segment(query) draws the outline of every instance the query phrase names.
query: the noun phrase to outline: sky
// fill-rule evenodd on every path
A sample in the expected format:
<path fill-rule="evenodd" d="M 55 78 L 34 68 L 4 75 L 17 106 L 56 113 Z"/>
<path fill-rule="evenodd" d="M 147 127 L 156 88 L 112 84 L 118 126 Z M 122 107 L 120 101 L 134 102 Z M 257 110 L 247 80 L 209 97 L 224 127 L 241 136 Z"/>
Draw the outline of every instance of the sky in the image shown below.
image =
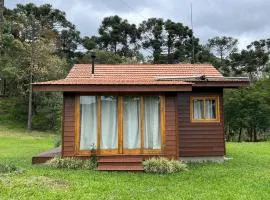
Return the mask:
<path fill-rule="evenodd" d="M 193 12 L 193 24 L 195 36 L 199 38 L 202 43 L 206 43 L 209 38 L 217 36 L 231 36 L 239 39 L 239 49 L 244 48 L 252 41 L 270 37 L 270 11 L 269 13 L 270 4 L 270 0 L 182 0 L 5 0 L 5 6 L 9 8 L 14 8 L 19 3 L 24 4 L 32 2 L 38 5 L 48 3 L 65 12 L 68 19 L 74 24 L 83 36 L 88 35 L 88 36 L 95 35 L 103 18 L 112 15 L 118 15 L 132 23 L 138 24 L 142 21 L 148 18 L 153 17 L 168 19 L 179 22 L 191 27 L 191 3 Z"/>

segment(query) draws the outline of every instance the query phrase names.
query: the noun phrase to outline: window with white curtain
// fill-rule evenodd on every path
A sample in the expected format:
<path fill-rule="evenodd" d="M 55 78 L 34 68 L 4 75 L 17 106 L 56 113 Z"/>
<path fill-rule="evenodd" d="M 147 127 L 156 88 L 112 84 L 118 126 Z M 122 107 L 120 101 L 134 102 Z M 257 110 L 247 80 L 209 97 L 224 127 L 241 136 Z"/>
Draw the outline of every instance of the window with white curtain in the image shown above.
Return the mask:
<path fill-rule="evenodd" d="M 117 120 L 118 122 L 117 96 L 101 96 L 101 138 L 100 145 L 101 149 L 117 149 L 118 147 L 118 129 Z"/>
<path fill-rule="evenodd" d="M 218 97 L 192 97 L 192 102 L 191 100 L 192 106 L 192 111 L 191 109 L 192 115 L 192 120 L 193 122 L 200 121 L 219 121 L 218 110 Z"/>
<path fill-rule="evenodd" d="M 161 96 L 90 96 L 78 96 L 76 102 L 76 108 L 79 107 L 80 115 L 79 121 L 76 130 L 76 135 L 79 141 L 79 142 L 75 144 L 79 146 L 78 150 L 83 152 L 77 152 L 80 153 L 87 153 L 85 150 L 89 151 L 93 148 L 97 148 L 104 153 L 135 152 L 156 152 L 161 150 L 161 143 L 162 139 L 161 137 L 163 130 L 160 122 L 164 123 L 164 98 Z M 208 114 L 209 116 L 214 114 Z"/>
<path fill-rule="evenodd" d="M 123 137 L 124 145 L 123 143 L 124 148 L 129 149 L 133 149 L 140 148 L 141 145 L 140 140 L 140 97 L 136 96 L 124 96 L 123 99 Z"/>
<path fill-rule="evenodd" d="M 205 119 L 215 119 L 216 117 L 216 100 L 210 99 L 205 99 Z"/>
<path fill-rule="evenodd" d="M 158 96 L 145 96 L 144 99 L 144 148 L 149 149 L 160 149 L 161 147 L 160 118 L 160 97 Z"/>
<path fill-rule="evenodd" d="M 80 99 L 80 111 L 81 109 L 80 115 L 80 119 L 81 123 L 80 128 L 80 150 L 89 150 L 93 148 L 96 148 L 97 144 L 97 97 L 95 96 L 81 96 Z"/>
<path fill-rule="evenodd" d="M 193 115 L 194 119 L 203 119 L 203 110 L 204 104 L 203 100 L 200 100 L 196 99 L 194 100 L 193 101 Z"/>

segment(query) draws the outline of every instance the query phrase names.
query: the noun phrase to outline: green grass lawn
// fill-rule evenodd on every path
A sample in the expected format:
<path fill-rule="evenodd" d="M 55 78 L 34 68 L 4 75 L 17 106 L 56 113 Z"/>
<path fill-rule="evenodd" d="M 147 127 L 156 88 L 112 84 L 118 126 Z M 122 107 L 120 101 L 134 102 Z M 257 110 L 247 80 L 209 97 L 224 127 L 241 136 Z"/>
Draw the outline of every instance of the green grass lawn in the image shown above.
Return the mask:
<path fill-rule="evenodd" d="M 24 169 L 24 173 L 0 174 L 0 199 L 28 199 L 63 199 L 67 200 L 72 199 L 158 199 L 270 199 L 270 142 L 258 143 L 231 143 L 227 144 L 227 149 L 228 155 L 234 159 L 221 164 L 210 163 L 189 165 L 189 171 L 181 173 L 169 175 L 157 175 L 141 173 L 113 172 L 106 172 L 79 170 L 54 169 L 43 166 L 31 166 L 31 157 L 38 153 L 49 149 L 53 147 L 53 143 L 56 136 L 50 133 L 38 132 L 27 133 L 24 129 L 13 128 L 0 125 L 0 162 L 16 164 L 15 165 Z"/>

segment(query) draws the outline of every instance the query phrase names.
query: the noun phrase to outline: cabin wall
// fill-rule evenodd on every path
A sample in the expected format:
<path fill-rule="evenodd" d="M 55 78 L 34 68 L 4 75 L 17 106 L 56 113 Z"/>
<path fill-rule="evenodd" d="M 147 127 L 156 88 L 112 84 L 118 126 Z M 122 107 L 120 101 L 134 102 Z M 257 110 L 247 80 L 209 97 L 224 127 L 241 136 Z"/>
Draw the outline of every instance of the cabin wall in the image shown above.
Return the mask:
<path fill-rule="evenodd" d="M 223 109 L 223 103 L 222 101 L 223 93 L 221 89 L 207 90 L 200 89 L 192 92 L 170 93 L 165 94 L 165 141 L 164 152 L 165 156 L 172 158 L 183 157 L 223 156 L 225 152 Z M 219 95 L 220 99 L 220 107 L 221 121 L 218 123 L 190 123 L 190 96 L 201 96 Z M 62 156 L 75 156 L 75 93 L 64 93 L 63 117 L 62 132 Z"/>
<path fill-rule="evenodd" d="M 212 88 L 206 89 L 201 88 L 199 89 L 195 89 L 191 92 L 183 92 L 177 94 L 178 121 L 179 137 L 179 157 L 203 157 L 220 156 L 224 156 L 225 152 L 224 128 L 223 105 L 223 91 L 221 88 L 211 89 Z M 190 96 L 212 96 L 218 94 L 220 103 L 219 102 L 220 114 L 220 122 L 192 123 L 190 119 Z"/>
<path fill-rule="evenodd" d="M 75 95 L 71 93 L 64 93 L 63 117 L 62 132 L 62 156 L 74 156 L 75 154 Z"/>
<path fill-rule="evenodd" d="M 178 133 L 177 118 L 177 97 L 175 93 L 165 96 L 165 136 L 164 140 L 165 140 L 164 154 L 169 157 L 174 158 L 179 157 L 178 144 L 178 136 L 177 131 Z M 74 156 L 75 154 L 75 93 L 64 93 L 63 113 L 62 134 L 62 156 Z"/>
<path fill-rule="evenodd" d="M 165 143 L 164 154 L 168 157 L 172 158 L 176 158 L 179 157 L 178 142 L 178 135 L 177 111 L 177 98 L 176 94 L 172 94 L 168 95 L 169 94 L 165 95 L 165 139 L 164 137 Z"/>

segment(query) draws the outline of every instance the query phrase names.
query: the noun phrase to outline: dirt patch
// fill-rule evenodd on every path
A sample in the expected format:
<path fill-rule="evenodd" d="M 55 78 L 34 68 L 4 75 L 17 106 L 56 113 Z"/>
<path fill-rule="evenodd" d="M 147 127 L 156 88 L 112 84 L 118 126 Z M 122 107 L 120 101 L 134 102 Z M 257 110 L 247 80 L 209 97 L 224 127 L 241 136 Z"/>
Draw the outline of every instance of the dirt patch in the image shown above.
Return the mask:
<path fill-rule="evenodd" d="M 20 177 L 14 177 L 8 176 L 10 177 L 5 176 L 7 177 L 2 177 L 2 179 L 0 179 L 0 187 L 3 187 L 10 188 L 18 186 L 31 187 L 45 188 L 54 189 L 67 189 L 70 187 L 70 183 L 68 181 L 61 179 L 57 179 L 44 176 L 40 176 Z"/>
<path fill-rule="evenodd" d="M 70 185 L 68 181 L 61 179 L 57 179 L 44 176 L 32 176 L 31 178 L 30 176 L 28 180 L 27 178 L 27 184 L 30 185 L 36 185 L 40 187 L 57 189 L 66 189 L 70 187 Z"/>

